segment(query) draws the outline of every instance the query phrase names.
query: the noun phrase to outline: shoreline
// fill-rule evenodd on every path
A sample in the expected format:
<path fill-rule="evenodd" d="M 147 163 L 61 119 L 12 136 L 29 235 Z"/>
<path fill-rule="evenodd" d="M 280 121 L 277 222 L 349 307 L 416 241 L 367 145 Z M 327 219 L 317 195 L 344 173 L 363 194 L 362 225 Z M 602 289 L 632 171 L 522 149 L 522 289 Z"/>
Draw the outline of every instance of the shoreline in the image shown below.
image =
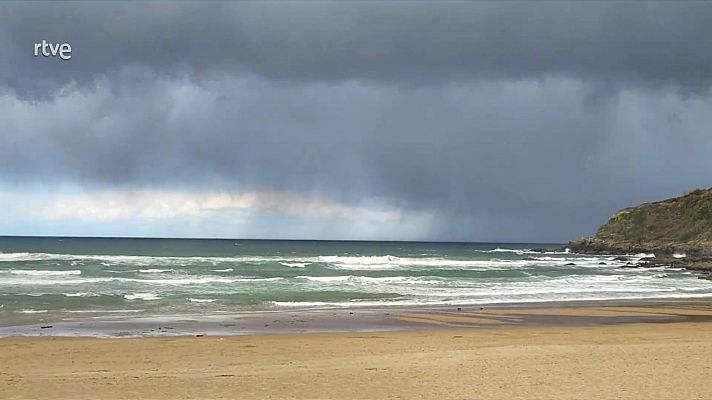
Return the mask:
<path fill-rule="evenodd" d="M 304 309 L 242 312 L 221 314 L 198 314 L 82 319 L 70 321 L 40 321 L 30 324 L 0 326 L 0 340 L 16 337 L 64 337 L 119 338 L 214 336 L 235 336 L 316 333 L 359 332 L 393 332 L 429 329 L 477 329 L 510 326 L 588 326 L 637 323 L 657 323 L 712 320 L 712 297 L 677 299 L 588 300 L 470 305 L 444 305 L 421 307 L 384 307 Z"/>

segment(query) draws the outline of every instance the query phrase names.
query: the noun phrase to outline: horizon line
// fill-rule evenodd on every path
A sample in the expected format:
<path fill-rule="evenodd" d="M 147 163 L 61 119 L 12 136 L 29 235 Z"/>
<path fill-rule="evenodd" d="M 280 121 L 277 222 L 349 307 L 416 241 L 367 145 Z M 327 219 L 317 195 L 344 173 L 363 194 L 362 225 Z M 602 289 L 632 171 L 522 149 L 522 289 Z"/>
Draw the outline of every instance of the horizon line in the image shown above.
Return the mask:
<path fill-rule="evenodd" d="M 202 240 L 243 241 L 282 241 L 305 242 L 373 242 L 396 243 L 430 243 L 453 244 L 531 244 L 554 245 L 564 245 L 567 243 L 555 242 L 527 242 L 505 241 L 459 241 L 437 240 L 384 240 L 362 239 L 295 239 L 273 238 L 240 238 L 218 237 L 161 237 L 139 236 L 74 236 L 52 235 L 0 235 L 0 239 L 7 238 L 43 238 L 47 239 L 51 238 L 66 239 L 134 239 L 157 240 Z"/>

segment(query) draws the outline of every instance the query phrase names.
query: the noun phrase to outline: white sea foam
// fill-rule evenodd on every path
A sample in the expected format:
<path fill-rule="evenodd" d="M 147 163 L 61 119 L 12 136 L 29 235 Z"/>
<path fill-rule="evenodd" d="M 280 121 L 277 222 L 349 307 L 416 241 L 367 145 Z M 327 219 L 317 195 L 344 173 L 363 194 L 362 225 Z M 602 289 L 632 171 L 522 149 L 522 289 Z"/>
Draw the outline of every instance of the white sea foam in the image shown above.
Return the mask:
<path fill-rule="evenodd" d="M 16 261 L 24 261 L 29 257 L 31 257 L 31 253 L 25 252 L 21 252 L 23 253 L 0 253 L 0 262 L 5 261 L 11 262 Z"/>
<path fill-rule="evenodd" d="M 289 263 L 291 262 L 279 262 L 279 264 L 292 268 L 304 268 L 309 265 L 312 263 L 303 262 L 301 263 L 295 262 Z"/>
<path fill-rule="evenodd" d="M 684 253 L 674 253 L 673 256 L 673 258 L 685 258 L 686 256 L 686 254 Z"/>
<path fill-rule="evenodd" d="M 27 278 L 0 278 L 0 286 L 8 285 L 15 286 L 20 286 L 24 285 L 31 286 L 58 285 L 75 285 L 110 282 L 119 279 L 117 278 L 70 278 L 61 276 L 57 276 L 55 279 Z"/>
<path fill-rule="evenodd" d="M 192 277 L 168 279 L 145 279 L 117 278 L 117 280 L 131 282 L 159 285 L 196 285 L 214 283 L 224 283 L 226 284 L 238 282 L 264 281 L 279 280 L 284 278 L 228 278 L 208 276 L 204 276 L 200 277 Z"/>
<path fill-rule="evenodd" d="M 554 298 L 567 298 L 561 295 L 575 295 L 584 293 L 591 294 L 597 293 L 604 294 L 619 294 L 642 293 L 652 294 L 662 292 L 675 292 L 675 288 L 647 288 L 624 286 L 609 285 L 592 288 L 583 287 L 579 288 L 567 288 L 537 287 L 517 289 L 515 288 L 501 288 L 489 290 L 482 289 L 476 290 L 450 290 L 438 292 L 436 291 L 424 293 L 422 297 L 431 297 L 438 298 L 442 297 L 456 299 L 465 299 L 467 298 L 476 299 L 484 297 L 500 297 L 503 301 L 512 300 L 523 297 Z"/>
<path fill-rule="evenodd" d="M 25 309 L 16 311 L 17 313 L 28 314 L 37 314 L 46 313 L 49 311 L 45 309 L 43 310 Z"/>
<path fill-rule="evenodd" d="M 329 263 L 347 264 L 356 265 L 369 265 L 388 264 L 400 259 L 400 258 L 388 255 L 383 256 L 319 256 L 318 259 L 319 261 Z"/>
<path fill-rule="evenodd" d="M 190 266 L 204 264 L 215 265 L 219 263 L 237 264 L 242 263 L 262 264 L 267 263 L 307 263 L 319 262 L 318 257 L 291 257 L 269 256 L 245 256 L 223 257 L 191 256 L 182 257 L 170 256 L 144 256 L 122 255 L 86 255 L 43 253 L 0 253 L 0 262 L 7 261 L 64 261 L 77 263 L 84 261 L 94 261 L 106 266 L 122 265 L 143 266 L 153 267 L 158 266 Z"/>
<path fill-rule="evenodd" d="M 96 278 L 84 278 L 74 279 L 62 276 L 57 276 L 56 279 L 19 278 L 6 278 L 0 279 L 0 287 L 4 285 L 25 285 L 29 286 L 54 285 L 78 285 L 117 282 L 134 283 L 150 285 L 167 286 L 199 285 L 217 283 L 227 284 L 239 282 L 261 282 L 280 281 L 286 279 L 282 277 L 261 278 L 259 277 L 232 277 L 204 276 L 177 278 L 168 278 L 164 279 L 150 278 L 145 279 L 116 277 Z"/>
<path fill-rule="evenodd" d="M 554 298 L 537 297 L 519 298 L 484 297 L 475 299 L 469 298 L 453 299 L 429 298 L 413 300 L 405 299 L 363 300 L 334 302 L 324 301 L 317 302 L 313 301 L 271 302 L 275 307 L 312 309 L 335 308 L 358 308 L 381 307 L 418 307 L 448 305 L 478 305 L 511 303 L 515 304 L 580 301 L 625 300 L 670 299 L 699 298 L 708 298 L 712 297 L 709 293 L 663 293 L 650 294 L 646 293 L 630 294 L 617 294 L 603 293 L 596 295 L 590 294 L 582 296 L 565 296 Z"/>
<path fill-rule="evenodd" d="M 599 263 L 605 259 L 597 257 L 588 257 L 570 258 L 544 257 L 528 259 L 517 259 L 513 260 L 499 259 L 482 260 L 462 259 L 430 258 L 404 258 L 387 255 L 388 256 L 320 256 L 319 260 L 328 264 L 332 267 L 338 269 L 363 270 L 377 270 L 427 268 L 454 269 L 481 270 L 506 270 L 534 265 L 551 266 L 564 266 L 569 263 L 574 263 L 578 266 L 600 268 Z"/>
<path fill-rule="evenodd" d="M 527 259 L 528 260 L 548 261 L 567 262 L 567 263 L 574 262 L 597 262 L 606 261 L 606 259 L 602 257 L 588 257 L 584 256 L 578 257 L 562 257 L 540 256 L 534 256 Z"/>
<path fill-rule="evenodd" d="M 216 301 L 215 299 L 203 299 L 191 298 L 187 298 L 190 302 L 199 303 L 212 303 Z"/>
<path fill-rule="evenodd" d="M 146 311 L 142 309 L 117 309 L 113 310 L 97 309 L 93 309 L 91 310 L 63 310 L 63 312 L 74 313 L 98 314 L 109 313 L 116 313 L 120 314 L 133 313 L 138 313 Z"/>
<path fill-rule="evenodd" d="M 682 271 L 686 270 L 684 268 L 676 267 L 660 266 L 656 266 L 658 267 L 647 267 L 639 269 L 636 269 L 632 270 L 633 273 L 638 272 L 646 273 L 650 271 Z M 616 270 L 621 271 L 631 272 L 629 268 L 621 268 Z"/>
<path fill-rule="evenodd" d="M 152 266 L 142 271 L 158 269 L 156 266 L 190 266 L 205 263 L 262 263 L 275 262 L 292 268 L 302 268 L 313 263 L 323 263 L 343 265 L 360 265 L 365 266 L 390 265 L 433 266 L 478 266 L 485 265 L 491 261 L 485 260 L 415 257 L 398 257 L 389 255 L 381 256 L 350 256 L 328 255 L 313 257 L 273 257 L 265 256 L 231 257 L 178 257 L 156 256 L 121 256 L 99 255 L 82 255 L 39 253 L 0 253 L 0 261 L 43 261 L 50 260 L 75 262 L 82 261 L 97 261 L 107 266 L 118 265 Z M 523 254 L 544 254 L 548 255 L 569 254 L 568 252 L 551 252 L 541 253 L 524 250 L 504 249 L 479 251 L 484 253 L 493 252 L 511 252 Z M 492 260 L 496 263 L 520 262 L 524 260 Z M 129 272 L 123 271 L 113 270 L 113 272 Z"/>
<path fill-rule="evenodd" d="M 350 283 L 365 284 L 379 283 L 386 284 L 430 284 L 443 283 L 439 280 L 427 279 L 420 277 L 394 276 L 395 277 L 373 277 L 361 276 L 348 275 L 344 276 L 296 276 L 295 279 L 300 279 L 317 282 L 327 283 L 350 282 Z"/>
<path fill-rule="evenodd" d="M 554 250 L 541 252 L 539 251 L 533 251 L 529 249 L 516 249 L 498 248 L 488 250 L 475 250 L 476 252 L 483 253 L 512 253 L 520 255 L 529 254 L 540 254 L 559 255 L 570 254 L 570 249 L 565 247 L 564 251 L 558 251 Z"/>
<path fill-rule="evenodd" d="M 77 275 L 81 275 L 81 270 L 17 270 L 13 269 L 8 271 L 10 274 L 19 275 L 42 276 L 58 276 Z"/>
<path fill-rule="evenodd" d="M 239 257 L 170 257 L 138 256 L 82 255 L 39 253 L 8 253 L 0 255 L 0 261 L 34 261 L 53 260 L 75 262 L 80 261 L 96 261 L 106 266 L 117 265 L 150 266 L 152 268 L 136 270 L 106 270 L 114 273 L 137 272 L 167 270 L 159 267 L 175 267 L 190 266 L 208 263 L 212 265 L 219 263 L 255 263 L 259 264 L 274 262 L 292 268 L 302 268 L 314 263 L 325 263 L 338 268 L 353 267 L 360 269 L 386 269 L 396 267 L 469 267 L 480 268 L 515 267 L 527 264 L 531 264 L 531 260 L 507 260 L 495 259 L 491 260 L 414 257 L 398 257 L 389 255 L 381 256 L 350 256 L 328 255 L 313 257 L 269 257 L 265 256 Z M 551 252 L 541 253 L 524 250 L 504 249 L 479 251 L 482 252 L 512 252 L 522 254 L 544 254 L 548 255 L 569 254 L 568 252 Z M 216 272 L 225 272 L 232 268 L 215 269 Z M 554 263 L 559 260 L 549 260 Z"/>
<path fill-rule="evenodd" d="M 385 256 L 324 256 L 318 257 L 318 261 L 329 264 L 333 267 L 340 269 L 352 269 L 356 270 L 363 269 L 381 270 L 386 269 L 392 269 L 402 267 L 480 267 L 485 268 L 494 266 L 499 263 L 512 263 L 507 261 L 467 260 L 459 260 L 436 258 L 404 258 L 387 255 Z M 511 262 L 524 264 L 526 262 L 516 261 Z"/>
<path fill-rule="evenodd" d="M 233 280 L 236 282 L 267 282 L 282 281 L 286 279 L 283 277 L 273 277 L 271 278 L 237 278 Z"/>
<path fill-rule="evenodd" d="M 298 301 L 291 302 L 287 301 L 288 302 L 280 301 L 274 301 L 270 303 L 275 306 L 282 307 L 303 307 L 308 308 L 326 306 L 335 306 L 339 302 L 332 303 L 330 302 L 312 301 L 307 302 L 307 301 L 302 302 Z"/>
<path fill-rule="evenodd" d="M 494 249 L 488 250 L 475 250 L 476 252 L 485 253 L 513 253 L 520 254 L 527 250 L 521 249 L 513 249 L 499 248 L 499 247 Z"/>
<path fill-rule="evenodd" d="M 450 279 L 445 280 L 425 279 L 421 277 L 379 277 L 345 276 L 323 277 L 299 276 L 295 279 L 304 279 L 324 285 L 356 285 L 360 292 L 369 293 L 397 293 L 413 302 L 438 302 L 453 301 L 467 303 L 476 303 L 489 299 L 487 302 L 503 302 L 531 300 L 550 301 L 558 300 L 565 301 L 578 298 L 582 296 L 606 298 L 622 298 L 628 296 L 640 296 L 648 298 L 667 297 L 676 292 L 680 298 L 679 286 L 658 274 L 638 275 L 615 274 L 611 275 L 572 275 L 558 278 L 536 277 L 532 280 L 522 281 L 485 281 L 474 279 Z M 688 293 L 696 291 L 701 295 L 705 293 L 712 297 L 709 286 L 690 281 Z"/>
<path fill-rule="evenodd" d="M 276 262 L 291 268 L 303 268 L 314 263 L 326 264 L 334 269 L 371 270 L 437 268 L 481 270 L 491 270 L 519 268 L 536 264 L 541 265 L 562 266 L 567 262 L 582 263 L 591 262 L 581 266 L 599 267 L 591 264 L 601 262 L 604 258 L 586 257 L 550 257 L 554 254 L 568 254 L 564 252 L 552 253 L 543 256 L 531 257 L 534 259 L 460 259 L 429 257 L 398 257 L 389 255 L 381 256 L 349 256 L 329 255 L 314 257 L 292 257 L 288 258 L 272 257 L 155 257 L 133 256 L 85 256 L 39 253 L 22 253 L 0 254 L 14 260 L 47 259 L 73 260 L 77 257 L 94 261 L 101 260 L 103 264 L 109 265 L 122 264 L 120 265 L 153 266 L 149 268 L 122 270 L 113 269 L 105 271 L 118 274 L 134 272 L 147 273 L 159 273 L 175 271 L 171 268 L 157 268 L 156 266 L 166 266 L 176 267 L 198 265 L 202 263 L 209 263 L 213 265 L 226 262 L 235 263 L 257 263 Z M 213 269 L 214 272 L 232 272 L 234 268 Z M 515 252 L 526 252 L 519 250 L 511 250 Z M 498 249 L 503 251 L 512 249 Z M 530 252 L 541 255 L 542 253 Z"/>
<path fill-rule="evenodd" d="M 160 299 L 167 291 L 185 296 L 189 302 L 206 304 L 200 308 L 213 311 L 212 297 L 228 293 L 248 293 L 253 290 L 269 293 L 282 291 L 287 283 L 298 290 L 312 293 L 336 291 L 348 292 L 352 298 L 363 292 L 365 297 L 391 297 L 384 299 L 327 302 L 329 293 L 310 302 L 274 302 L 277 307 L 335 307 L 454 304 L 478 304 L 539 301 L 601 300 L 606 299 L 712 297 L 712 290 L 708 282 L 696 279 L 690 272 L 680 272 L 671 268 L 639 269 L 620 268 L 626 261 L 614 261 L 611 256 L 599 257 L 559 252 L 537 253 L 530 250 L 501 249 L 480 251 L 490 253 L 454 258 L 431 253 L 403 257 L 389 255 L 367 256 L 329 254 L 313 257 L 256 256 L 222 257 L 80 256 L 43 253 L 18 253 L 0 254 L 0 261 L 46 261 L 30 269 L 8 269 L 0 272 L 0 292 L 23 293 L 63 294 L 68 297 L 99 296 L 93 293 L 115 294 L 146 308 L 164 303 L 139 302 Z M 240 263 L 256 264 L 279 264 L 291 268 L 303 268 L 311 264 L 318 264 L 317 271 L 327 267 L 331 276 L 312 276 L 311 268 L 299 271 L 304 274 L 293 278 L 282 277 L 236 276 L 225 272 L 240 271 Z M 98 273 L 114 273 L 118 275 L 86 278 L 78 268 L 67 271 L 55 270 L 52 264 L 111 265 L 110 269 L 99 268 Z M 429 276 L 431 271 L 449 270 L 443 277 Z M 632 261 L 650 254 L 627 255 Z M 246 275 L 260 275 L 250 266 Z M 392 272 L 386 276 L 363 276 L 368 275 L 387 275 L 379 270 Z M 518 254 L 497 256 L 497 252 Z M 119 275 L 138 271 L 138 275 Z M 7 286 L 27 285 L 18 289 Z M 6 269 L 18 267 L 5 264 Z"/>
<path fill-rule="evenodd" d="M 131 294 L 125 294 L 123 297 L 127 300 L 157 300 L 161 298 L 161 297 L 153 293 L 135 293 Z"/>
<path fill-rule="evenodd" d="M 138 272 L 143 273 L 163 273 L 172 272 L 175 270 L 171 269 L 157 269 L 153 268 L 151 269 L 139 269 Z"/>
<path fill-rule="evenodd" d="M 343 282 L 352 277 L 350 276 L 325 276 L 321 277 L 313 276 L 296 276 L 295 279 L 301 279 L 318 282 Z"/>
<path fill-rule="evenodd" d="M 66 261 L 70 262 L 91 261 L 95 261 L 107 266 L 120 264 L 122 265 L 153 266 L 157 265 L 164 266 L 171 266 L 175 265 L 182 266 L 193 265 L 203 263 L 234 262 L 259 263 L 281 261 L 290 261 L 282 257 L 257 256 L 249 257 L 206 257 L 196 256 L 186 257 L 164 256 L 144 256 L 122 255 L 86 255 L 66 254 L 44 253 L 33 253 L 23 252 L 21 253 L 0 253 L 0 262 L 35 261 Z"/>

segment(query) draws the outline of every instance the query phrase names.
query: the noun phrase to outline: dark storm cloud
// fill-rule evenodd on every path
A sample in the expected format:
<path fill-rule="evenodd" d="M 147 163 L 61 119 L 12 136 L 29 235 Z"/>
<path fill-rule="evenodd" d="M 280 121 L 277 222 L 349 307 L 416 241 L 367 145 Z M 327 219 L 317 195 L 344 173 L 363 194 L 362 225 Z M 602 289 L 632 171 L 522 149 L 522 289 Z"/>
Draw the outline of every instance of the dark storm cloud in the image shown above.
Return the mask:
<path fill-rule="evenodd" d="M 674 194 L 711 182 L 712 154 L 709 84 L 712 77 L 712 4 L 696 3 L 452 3 L 155 3 L 0 3 L 0 86 L 10 89 L 0 93 L 0 183 L 14 188 L 38 183 L 49 192 L 66 184 L 97 188 L 178 188 L 182 190 L 277 191 L 321 196 L 357 206 L 371 202 L 434 216 L 431 228 L 421 239 L 478 240 L 564 240 L 591 231 L 617 208 Z M 74 49 L 71 62 L 32 58 L 33 42 L 42 39 L 70 42 Z M 279 218 L 255 221 L 261 237 L 279 236 Z M 349 237 L 342 232 L 326 231 L 320 238 Z M 303 221 L 281 219 L 297 231 Z"/>
<path fill-rule="evenodd" d="M 5 181 L 25 182 L 41 180 L 50 191 L 67 179 L 96 187 L 126 187 L 191 188 L 195 190 L 272 190 L 323 196 L 354 206 L 375 199 L 393 207 L 436 215 L 432 232 L 425 239 L 560 240 L 592 230 L 617 208 L 636 202 L 670 195 L 707 183 L 710 177 L 712 141 L 707 133 L 709 98 L 683 100 L 672 94 L 657 100 L 659 93 L 621 94 L 611 101 L 592 103 L 587 99 L 596 88 L 569 80 L 447 85 L 409 89 L 351 84 L 286 87 L 263 80 L 225 79 L 201 86 L 189 80 L 162 80 L 150 78 L 117 89 L 101 80 L 93 91 L 76 91 L 47 103 L 29 103 L 6 97 L 0 105 L 6 127 L 0 158 L 5 163 L 0 171 Z"/>
<path fill-rule="evenodd" d="M 0 81 L 24 95 L 41 94 L 69 80 L 91 82 L 96 76 L 114 71 L 122 65 L 144 65 L 162 74 L 188 72 L 198 76 L 216 71 L 231 74 L 253 73 L 269 79 L 289 81 L 336 82 L 351 79 L 375 80 L 384 83 L 419 84 L 480 77 L 489 78 L 524 79 L 558 75 L 597 80 L 602 84 L 623 84 L 678 85 L 686 90 L 697 90 L 708 85 L 712 76 L 712 4 L 701 2 L 674 3 L 512 2 L 379 3 L 375 2 L 175 3 L 5 3 L 0 5 L 0 51 Z M 75 50 L 70 63 L 48 62 L 32 58 L 32 43 L 42 39 L 71 42 Z"/>

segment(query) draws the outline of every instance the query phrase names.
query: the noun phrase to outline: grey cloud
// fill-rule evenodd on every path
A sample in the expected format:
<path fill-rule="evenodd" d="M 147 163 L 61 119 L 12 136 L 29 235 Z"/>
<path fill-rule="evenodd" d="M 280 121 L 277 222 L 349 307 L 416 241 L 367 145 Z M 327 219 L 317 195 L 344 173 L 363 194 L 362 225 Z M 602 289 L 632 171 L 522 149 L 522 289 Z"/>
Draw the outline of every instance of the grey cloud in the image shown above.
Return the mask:
<path fill-rule="evenodd" d="M 660 97 L 657 91 L 625 92 L 606 101 L 590 102 L 598 87 L 566 79 L 535 81 L 454 84 L 406 89 L 354 83 L 286 86 L 265 80 L 227 78 L 198 84 L 189 79 L 163 79 L 134 72 L 134 84 L 114 87 L 109 79 L 98 81 L 94 90 L 75 90 L 50 102 L 27 102 L 6 95 L 0 104 L 1 118 L 8 123 L 0 153 L 4 164 L 0 176 L 5 182 L 43 182 L 49 189 L 66 181 L 81 182 L 92 187 L 186 187 L 193 190 L 272 190 L 321 195 L 355 206 L 376 199 L 397 208 L 436 215 L 434 226 L 426 239 L 475 240 L 563 240 L 592 230 L 617 208 L 640 201 L 673 195 L 708 182 L 712 141 L 707 133 L 709 98 L 683 99 L 673 93 Z M 664 111 L 677 111 L 678 119 L 670 119 Z"/>
<path fill-rule="evenodd" d="M 712 148 L 709 85 L 712 61 L 712 4 L 694 3 L 404 3 L 177 3 L 0 3 L 0 85 L 10 90 L 0 91 L 0 184 L 7 189 L 39 185 L 49 192 L 69 184 L 87 188 L 178 188 L 192 190 L 272 190 L 319 195 L 356 206 L 373 201 L 410 211 L 434 215 L 431 230 L 420 239 L 554 241 L 589 233 L 619 207 L 674 195 L 698 186 L 709 186 Z M 252 216 L 253 235 L 280 237 L 279 232 L 314 232 L 301 221 L 276 214 Z M 31 43 L 42 38 L 73 43 L 75 57 L 69 62 L 32 58 Z M 331 227 L 323 221 L 324 237 L 348 237 L 348 227 Z M 414 237 L 393 231 L 392 238 Z M 680 89 L 697 95 L 680 96 Z"/>
<path fill-rule="evenodd" d="M 3 3 L 0 7 L 0 81 L 23 96 L 43 95 L 69 81 L 89 84 L 98 76 L 112 72 L 125 65 L 143 65 L 165 75 L 188 73 L 197 78 L 223 73 L 236 75 L 254 74 L 272 80 L 291 82 L 336 82 L 348 80 L 367 80 L 381 83 L 415 85 L 478 78 L 514 80 L 558 76 L 598 81 L 601 85 L 626 86 L 635 85 L 676 86 L 686 91 L 706 89 L 712 76 L 712 23 L 712 4 L 702 2 L 588 3 L 499 2 L 379 3 L 375 2 L 175 3 L 32 3 Z M 69 62 L 36 59 L 32 55 L 32 43 L 43 38 L 72 43 L 75 57 Z"/>

